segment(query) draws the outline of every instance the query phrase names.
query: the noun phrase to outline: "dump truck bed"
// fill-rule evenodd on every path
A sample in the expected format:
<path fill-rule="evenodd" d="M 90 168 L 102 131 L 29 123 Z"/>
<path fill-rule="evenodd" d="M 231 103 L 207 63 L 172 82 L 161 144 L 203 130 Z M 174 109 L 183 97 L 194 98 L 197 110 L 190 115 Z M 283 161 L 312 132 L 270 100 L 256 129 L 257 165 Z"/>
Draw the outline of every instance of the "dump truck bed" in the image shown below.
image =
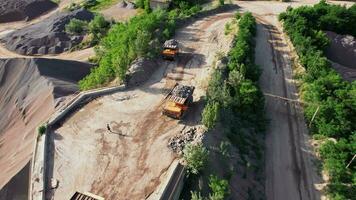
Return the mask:
<path fill-rule="evenodd" d="M 194 86 L 188 86 L 176 84 L 175 86 L 170 92 L 167 96 L 167 100 L 170 101 L 180 104 L 185 104 L 188 98 L 192 97 L 193 92 L 195 88 Z"/>

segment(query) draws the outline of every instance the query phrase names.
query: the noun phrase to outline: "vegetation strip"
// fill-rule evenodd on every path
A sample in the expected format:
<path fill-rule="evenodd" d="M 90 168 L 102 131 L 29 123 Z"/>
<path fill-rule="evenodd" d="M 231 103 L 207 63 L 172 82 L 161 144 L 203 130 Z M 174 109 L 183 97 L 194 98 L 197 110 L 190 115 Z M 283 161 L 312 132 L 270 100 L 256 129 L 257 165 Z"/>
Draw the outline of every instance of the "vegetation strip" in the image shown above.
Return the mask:
<path fill-rule="evenodd" d="M 229 151 L 231 142 L 237 149 L 243 165 L 255 169 L 254 173 L 259 174 L 263 171 L 263 143 L 258 142 L 258 138 L 263 140 L 263 133 L 265 128 L 264 107 L 264 97 L 257 84 L 260 74 L 260 70 L 258 66 L 254 64 L 254 38 L 256 31 L 256 25 L 255 18 L 249 13 L 244 14 L 241 18 L 237 12 L 236 17 L 238 21 L 238 30 L 233 47 L 229 53 L 227 67 L 214 69 L 207 91 L 207 104 L 202 115 L 202 122 L 211 131 L 217 128 L 222 128 L 223 132 L 228 138 L 230 142 L 221 142 L 219 148 L 222 157 L 232 159 Z M 229 182 L 234 174 L 234 167 L 227 169 L 226 175 L 222 178 L 212 174 L 209 177 L 209 184 L 210 192 L 207 199 L 221 200 L 227 198 L 230 192 Z M 196 156 L 195 159 L 187 159 L 188 169 L 195 166 L 199 165 L 199 170 L 203 171 L 202 163 L 207 164 L 207 153 L 200 153 L 207 150 L 202 147 L 197 148 L 196 152 L 201 156 Z M 191 199 L 199 200 L 204 198 L 199 191 L 191 191 Z M 251 199 L 258 192 L 257 189 L 249 188 L 246 192 Z M 255 158 L 258 160 L 258 164 L 253 166 L 249 161 Z M 232 24 L 227 24 L 225 32 L 231 32 Z M 192 150 L 191 146 L 187 146 L 188 150 L 190 154 Z M 197 174 L 197 171 L 192 171 L 191 174 Z"/>
<path fill-rule="evenodd" d="M 356 194 L 355 188 L 356 182 L 356 165 L 351 163 L 348 167 L 346 167 L 356 152 L 356 109 L 356 82 L 345 82 L 341 77 L 331 66 L 324 54 L 325 48 L 329 45 L 329 41 L 323 31 L 332 31 L 342 34 L 348 34 L 356 36 L 356 4 L 349 8 L 333 5 L 326 4 L 324 0 L 312 7 L 305 6 L 294 9 L 290 8 L 284 13 L 280 14 L 279 18 L 283 23 L 284 29 L 289 36 L 295 48 L 302 64 L 305 68 L 307 72 L 296 77 L 301 81 L 300 89 L 302 100 L 306 102 L 304 110 L 306 118 L 309 122 L 310 126 L 310 131 L 315 139 L 323 141 L 318 151 L 323 161 L 323 167 L 330 177 L 327 192 L 331 199 L 352 199 Z"/>

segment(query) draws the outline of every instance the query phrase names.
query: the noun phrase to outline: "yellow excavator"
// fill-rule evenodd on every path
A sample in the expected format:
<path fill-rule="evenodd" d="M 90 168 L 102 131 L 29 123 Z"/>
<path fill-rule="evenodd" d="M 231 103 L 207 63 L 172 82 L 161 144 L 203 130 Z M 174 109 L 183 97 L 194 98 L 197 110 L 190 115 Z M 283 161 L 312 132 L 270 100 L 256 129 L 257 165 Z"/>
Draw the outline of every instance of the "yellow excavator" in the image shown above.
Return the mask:
<path fill-rule="evenodd" d="M 166 99 L 166 101 L 163 108 L 162 114 L 171 117 L 175 119 L 181 119 L 184 115 L 188 109 L 190 104 L 193 102 L 193 93 L 195 88 L 196 87 L 192 86 L 181 85 L 177 83 L 173 88 L 168 94 L 165 99 Z"/>
<path fill-rule="evenodd" d="M 170 39 L 172 40 L 166 40 L 163 46 L 162 56 L 164 59 L 171 60 L 175 60 L 178 55 L 179 52 L 178 41 L 174 39 Z"/>

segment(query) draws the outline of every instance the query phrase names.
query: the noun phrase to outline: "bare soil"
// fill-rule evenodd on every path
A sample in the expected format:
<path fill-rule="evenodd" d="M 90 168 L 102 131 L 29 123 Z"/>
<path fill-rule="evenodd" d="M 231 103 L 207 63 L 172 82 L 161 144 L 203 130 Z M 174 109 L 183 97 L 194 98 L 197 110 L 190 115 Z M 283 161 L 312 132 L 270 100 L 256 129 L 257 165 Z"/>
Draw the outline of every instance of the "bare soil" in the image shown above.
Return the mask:
<path fill-rule="evenodd" d="M 205 93 L 205 89 L 202 84 L 209 75 L 209 66 L 214 61 L 216 51 L 227 51 L 232 38 L 224 37 L 224 24 L 232 17 L 232 13 L 225 13 L 220 15 L 200 19 L 177 31 L 176 39 L 181 43 L 182 51 L 177 62 L 161 61 L 157 67 L 157 70 L 147 83 L 137 88 L 96 99 L 82 108 L 71 117 L 59 128 L 52 132 L 52 150 L 54 155 L 48 164 L 53 166 L 53 178 L 59 179 L 59 187 L 51 191 L 55 199 L 68 199 L 76 190 L 87 191 L 104 197 L 108 199 L 144 199 L 153 193 L 164 177 L 165 172 L 176 157 L 167 146 L 169 138 L 179 133 L 184 126 L 200 124 L 200 115 L 202 107 L 202 97 Z M 185 119 L 178 121 L 161 115 L 163 97 L 176 82 L 196 86 L 192 108 Z M 113 132 L 111 133 L 106 130 L 106 123 L 110 124 Z"/>
<path fill-rule="evenodd" d="M 0 139 L 1 143 L 0 156 L 0 164 L 1 168 L 5 173 L 1 173 L 0 178 L 0 188 L 2 189 L 5 184 L 28 163 L 31 157 L 34 143 L 36 138 L 36 127 L 50 116 L 63 99 L 61 97 L 71 94 L 78 90 L 76 82 L 89 72 L 91 65 L 77 62 L 45 59 L 30 59 L 19 58 L 15 59 L 0 59 L 0 109 L 1 113 L 0 118 Z"/>

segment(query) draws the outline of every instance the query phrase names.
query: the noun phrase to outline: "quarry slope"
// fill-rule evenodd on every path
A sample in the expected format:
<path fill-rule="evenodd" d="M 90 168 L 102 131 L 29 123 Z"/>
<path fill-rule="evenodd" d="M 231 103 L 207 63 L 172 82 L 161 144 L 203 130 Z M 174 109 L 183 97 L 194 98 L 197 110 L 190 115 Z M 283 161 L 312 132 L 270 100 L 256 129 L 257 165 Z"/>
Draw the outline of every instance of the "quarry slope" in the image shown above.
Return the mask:
<path fill-rule="evenodd" d="M 52 1 L 48 0 L 1 0 L 0 3 L 0 23 L 17 21 L 22 20 L 30 20 L 39 16 L 44 13 L 49 11 L 57 7 L 57 4 Z"/>
<path fill-rule="evenodd" d="M 49 117 L 49 116 L 64 99 L 62 98 L 79 90 L 76 83 L 89 72 L 91 65 L 79 62 L 50 59 L 33 59 L 17 58 L 15 59 L 0 59 L 0 164 L 2 171 L 0 175 L 0 190 L 18 172 L 27 164 L 31 157 L 33 146 L 36 136 L 35 130 L 38 125 Z"/>

